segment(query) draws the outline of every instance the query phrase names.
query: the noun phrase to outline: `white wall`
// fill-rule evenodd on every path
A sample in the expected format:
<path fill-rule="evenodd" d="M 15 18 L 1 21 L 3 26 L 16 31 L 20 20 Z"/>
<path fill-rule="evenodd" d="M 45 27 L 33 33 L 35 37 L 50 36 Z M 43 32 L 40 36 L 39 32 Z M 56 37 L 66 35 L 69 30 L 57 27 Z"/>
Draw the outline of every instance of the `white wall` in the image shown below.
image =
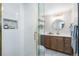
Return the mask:
<path fill-rule="evenodd" d="M 42 4 L 42 2 L 40 6 L 42 6 L 41 9 L 42 10 L 44 10 L 40 12 L 42 16 L 43 15 L 51 15 L 55 13 L 57 13 L 61 11 L 65 11 L 67 9 L 72 8 L 71 5 L 72 7 L 72 3 L 48 3 Z M 43 6 L 44 9 L 42 9 Z"/>
<path fill-rule="evenodd" d="M 19 33 L 19 37 L 20 45 L 20 51 L 19 51 L 21 56 L 24 56 L 24 11 L 23 4 L 18 5 L 20 6 L 18 17 L 18 26 L 19 30 L 18 28 Z"/>
<path fill-rule="evenodd" d="M 73 4 L 72 8 L 73 6 L 72 11 L 72 19 L 73 21 L 71 22 L 77 25 L 78 23 L 78 4 L 76 3 L 77 4 Z"/>
<path fill-rule="evenodd" d="M 35 30 L 37 25 L 37 23 L 36 25 L 38 15 L 37 12 L 38 14 L 37 10 L 38 12 L 37 7 L 39 5 L 35 4 L 24 4 L 24 55 L 26 55 L 31 56 L 36 55 L 36 43 L 34 39 L 34 31 L 37 31 Z"/>
<path fill-rule="evenodd" d="M 54 17 L 50 16 L 52 17 L 47 17 L 47 19 L 45 19 L 45 32 L 48 33 L 50 32 L 54 34 L 53 35 L 57 35 L 56 32 L 57 34 L 57 30 L 53 27 L 53 22 L 57 19 L 55 18 L 60 19 L 62 19 L 63 20 L 65 24 L 63 29 L 61 30 L 59 30 L 59 35 L 71 36 L 70 35 L 70 31 L 69 27 L 71 23 L 71 21 L 74 21 L 72 20 L 71 19 L 71 14 L 72 13 L 68 12 L 64 14 L 65 15 L 60 18 L 61 17 L 56 18 L 58 17 Z M 69 22 L 69 20 L 70 20 L 70 21 Z"/>
<path fill-rule="evenodd" d="M 4 3 L 3 6 L 3 18 L 12 19 L 13 20 L 17 20 L 18 22 L 18 29 L 3 29 L 3 34 L 2 47 L 2 55 L 8 56 L 12 55 L 10 56 L 22 55 L 24 50 L 23 47 L 24 42 L 23 41 L 23 32 L 24 34 L 23 29 L 24 31 L 23 25 L 24 27 L 23 22 L 23 13 L 22 9 L 21 4 L 11 3 L 7 4 L 9 3 Z"/>
<path fill-rule="evenodd" d="M 3 18 L 6 18 L 16 20 L 18 21 L 18 29 L 3 29 L 3 33 L 2 48 L 2 55 L 8 56 L 12 55 L 13 56 L 18 56 L 16 55 L 20 56 L 19 55 L 23 56 L 23 55 L 27 56 L 31 56 L 36 55 L 36 40 L 34 40 L 34 32 L 38 31 L 37 30 L 37 23 L 38 19 L 37 21 L 38 17 L 38 5 L 36 4 L 30 4 L 32 3 L 28 4 L 21 4 L 13 3 L 14 4 L 9 3 L 11 4 L 5 3 L 3 5 Z"/>
<path fill-rule="evenodd" d="M 45 32 L 48 33 L 50 32 L 54 34 L 53 35 L 55 34 L 55 36 L 57 31 L 53 28 L 52 24 L 55 19 L 53 19 L 57 17 L 53 17 L 52 15 L 56 14 L 58 11 L 58 13 L 61 12 L 68 10 L 71 10 L 71 12 L 67 11 L 69 12 L 64 13 L 64 17 L 62 17 L 62 18 L 65 23 L 65 25 L 63 29 L 59 31 L 60 35 L 68 36 L 72 36 L 70 34 L 70 27 L 69 29 L 70 24 L 73 24 L 71 23 L 76 24 L 77 24 L 78 18 L 77 20 L 78 16 L 77 12 L 78 13 L 77 11 L 78 9 L 77 8 L 77 4 L 45 4 L 45 15 L 51 15 L 51 16 L 45 17 Z M 50 5 L 51 5 L 51 6 L 50 7 Z M 53 5 L 54 5 L 54 6 L 53 7 Z M 64 8 L 65 8 L 65 9 L 64 10 Z M 60 9 L 61 9 L 61 10 L 60 11 Z"/>

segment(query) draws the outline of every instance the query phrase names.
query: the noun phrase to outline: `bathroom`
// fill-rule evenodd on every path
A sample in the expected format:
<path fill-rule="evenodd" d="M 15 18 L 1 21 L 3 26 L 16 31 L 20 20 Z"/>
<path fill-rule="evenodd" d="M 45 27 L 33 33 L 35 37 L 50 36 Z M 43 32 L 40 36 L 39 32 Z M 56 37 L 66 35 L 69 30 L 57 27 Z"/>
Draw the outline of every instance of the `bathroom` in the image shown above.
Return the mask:
<path fill-rule="evenodd" d="M 78 4 L 74 3 L 75 4 L 69 3 L 47 3 L 43 4 L 45 3 L 42 3 L 38 4 L 39 9 L 38 7 L 38 29 L 39 37 L 38 42 L 39 40 L 38 44 L 39 48 L 38 51 L 38 55 L 41 56 L 68 56 L 72 55 L 70 56 L 74 55 L 74 56 L 78 55 L 78 53 L 77 49 L 78 45 L 77 46 L 78 42 L 78 39 L 74 38 L 75 35 L 79 33 L 75 31 L 79 30 L 78 29 L 74 30 L 73 27 L 79 27 L 77 26 L 78 24 Z"/>
<path fill-rule="evenodd" d="M 78 20 L 78 14 L 77 16 L 78 11 L 78 7 L 77 4 L 73 3 L 75 4 L 67 3 L 18 3 L 20 4 L 16 3 L 3 3 L 2 5 L 2 9 L 3 15 L 2 13 L 3 18 L 2 23 L 2 28 L 3 32 L 2 37 L 3 37 L 2 42 L 2 56 L 68 56 L 77 55 L 77 50 L 75 49 L 77 49 L 76 45 L 77 47 L 77 42 L 73 41 L 74 37 L 70 34 L 76 33 L 72 30 L 71 31 L 72 26 L 77 25 L 79 24 L 77 24 Z"/>

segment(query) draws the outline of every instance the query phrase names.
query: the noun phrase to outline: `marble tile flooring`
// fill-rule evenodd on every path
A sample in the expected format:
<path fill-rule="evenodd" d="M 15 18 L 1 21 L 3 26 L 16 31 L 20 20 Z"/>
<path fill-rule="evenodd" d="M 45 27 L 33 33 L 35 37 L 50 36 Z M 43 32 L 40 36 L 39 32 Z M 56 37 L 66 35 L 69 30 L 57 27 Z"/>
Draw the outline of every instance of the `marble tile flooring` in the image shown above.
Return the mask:
<path fill-rule="evenodd" d="M 60 52 L 49 49 L 45 48 L 44 46 L 40 45 L 39 54 L 41 56 L 68 56 L 70 55 Z"/>
<path fill-rule="evenodd" d="M 45 56 L 69 56 L 69 55 L 56 51 L 48 49 L 45 49 Z"/>

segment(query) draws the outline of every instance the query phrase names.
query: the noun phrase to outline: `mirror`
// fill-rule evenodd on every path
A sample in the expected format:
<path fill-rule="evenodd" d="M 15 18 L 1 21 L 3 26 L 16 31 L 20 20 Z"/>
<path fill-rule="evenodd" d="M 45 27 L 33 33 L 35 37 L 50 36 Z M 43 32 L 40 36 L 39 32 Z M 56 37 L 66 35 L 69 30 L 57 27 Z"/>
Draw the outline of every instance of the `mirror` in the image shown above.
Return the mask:
<path fill-rule="evenodd" d="M 59 30 L 63 29 L 65 24 L 63 20 L 58 19 L 54 21 L 52 25 L 53 25 L 54 29 L 58 29 Z"/>
<path fill-rule="evenodd" d="M 60 34 L 58 33 L 60 29 L 61 31 L 64 27 L 65 23 L 64 21 L 60 19 L 56 19 L 53 23 L 54 24 L 52 24 L 54 29 L 57 30 L 57 34 Z"/>

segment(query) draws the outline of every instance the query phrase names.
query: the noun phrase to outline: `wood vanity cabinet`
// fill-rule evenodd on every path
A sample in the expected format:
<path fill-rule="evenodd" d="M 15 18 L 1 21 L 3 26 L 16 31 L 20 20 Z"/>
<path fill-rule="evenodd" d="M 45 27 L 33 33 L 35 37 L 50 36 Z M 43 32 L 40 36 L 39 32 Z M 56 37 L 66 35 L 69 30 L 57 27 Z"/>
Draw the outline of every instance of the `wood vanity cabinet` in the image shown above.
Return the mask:
<path fill-rule="evenodd" d="M 44 39 L 44 45 L 46 48 L 50 48 L 51 44 L 50 46 L 50 36 L 45 36 Z"/>
<path fill-rule="evenodd" d="M 64 51 L 64 41 L 62 37 L 57 37 L 57 50 L 62 51 Z"/>
<path fill-rule="evenodd" d="M 51 37 L 50 40 L 50 47 L 51 49 L 55 49 L 56 51 L 57 47 L 57 41 L 56 37 Z"/>
<path fill-rule="evenodd" d="M 71 45 L 71 38 L 69 37 L 64 37 L 64 52 L 66 53 L 73 54 L 73 51 Z"/>
<path fill-rule="evenodd" d="M 71 46 L 71 37 L 67 37 L 55 36 L 49 36 L 45 35 L 44 39 L 45 37 L 44 42 L 44 46 L 47 48 L 58 51 L 66 53 L 72 55 L 73 53 Z"/>

